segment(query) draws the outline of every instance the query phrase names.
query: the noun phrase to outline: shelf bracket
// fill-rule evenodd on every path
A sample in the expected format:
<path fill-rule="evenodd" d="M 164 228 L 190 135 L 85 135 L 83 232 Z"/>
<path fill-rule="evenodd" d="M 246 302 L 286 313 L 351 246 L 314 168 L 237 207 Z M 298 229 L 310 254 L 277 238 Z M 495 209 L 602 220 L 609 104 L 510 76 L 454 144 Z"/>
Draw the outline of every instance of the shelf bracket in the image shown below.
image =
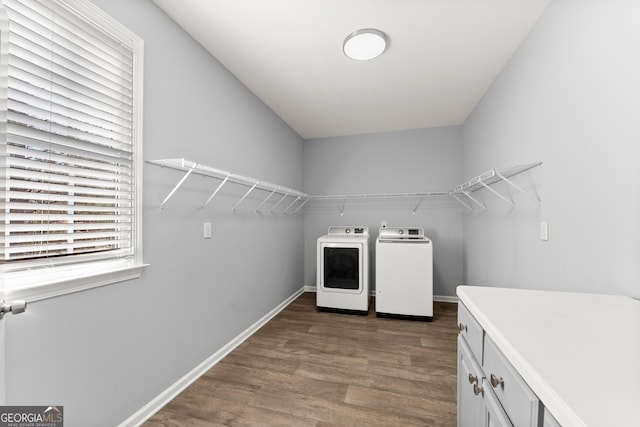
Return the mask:
<path fill-rule="evenodd" d="M 472 196 L 471 195 L 469 192 L 462 190 L 460 191 L 471 200 L 477 204 L 485 210 L 485 211 L 488 210 L 486 206 Z"/>
<path fill-rule="evenodd" d="M 480 184 L 482 184 L 485 188 L 489 190 L 498 197 L 510 205 L 514 208 L 516 207 L 515 203 L 514 203 L 499 193 L 488 185 L 481 181 L 480 180 Z"/>
<path fill-rule="evenodd" d="M 161 210 L 167 202 L 173 195 L 182 185 L 194 170 L 195 169 L 197 165 L 194 164 L 186 173 L 184 176 L 177 184 L 173 189 L 165 198 L 161 204 L 160 206 Z"/>
<path fill-rule="evenodd" d="M 232 208 L 232 211 L 234 211 L 241 202 L 246 199 L 247 196 L 255 189 L 258 184 L 258 182 L 257 182 L 253 184 L 253 185 L 243 196 Z"/>
<path fill-rule="evenodd" d="M 218 186 L 211 195 L 206 201 L 203 205 L 203 207 L 206 207 L 209 203 L 217 194 L 220 190 L 227 182 L 229 180 L 229 176 L 226 176 L 224 179 Z"/>
<path fill-rule="evenodd" d="M 284 209 L 283 213 L 287 214 L 287 211 L 295 205 L 301 198 L 301 196 L 297 196 L 293 201 L 293 202 Z"/>
<path fill-rule="evenodd" d="M 283 201 L 289 196 L 290 192 L 287 192 L 284 196 L 275 203 L 270 210 L 270 213 L 273 213 L 274 209 Z"/>
<path fill-rule="evenodd" d="M 291 213 L 294 214 L 295 214 L 311 200 L 311 198 L 307 198 Z"/>
<path fill-rule="evenodd" d="M 532 196 L 526 191 L 522 188 L 507 178 L 502 174 L 500 172 L 496 172 L 496 175 L 499 177 L 514 188 L 519 191 L 528 198 L 540 206 L 542 206 L 542 204 L 539 198 Z"/>
<path fill-rule="evenodd" d="M 452 193 L 451 192 L 451 196 L 456 200 L 470 211 L 473 211 L 473 207 L 461 200 L 456 194 Z"/>
<path fill-rule="evenodd" d="M 342 205 L 340 209 L 339 208 L 339 212 L 340 216 L 343 216 L 346 203 L 346 199 L 345 197 L 342 201 Z"/>
<path fill-rule="evenodd" d="M 277 189 L 274 189 L 256 208 L 255 211 L 256 213 L 260 211 L 258 210 L 275 194 Z"/>
<path fill-rule="evenodd" d="M 422 203 L 424 199 L 424 197 L 421 197 L 418 202 L 416 206 L 414 208 L 412 212 L 412 215 L 415 215 L 416 213 L 416 212 Z"/>

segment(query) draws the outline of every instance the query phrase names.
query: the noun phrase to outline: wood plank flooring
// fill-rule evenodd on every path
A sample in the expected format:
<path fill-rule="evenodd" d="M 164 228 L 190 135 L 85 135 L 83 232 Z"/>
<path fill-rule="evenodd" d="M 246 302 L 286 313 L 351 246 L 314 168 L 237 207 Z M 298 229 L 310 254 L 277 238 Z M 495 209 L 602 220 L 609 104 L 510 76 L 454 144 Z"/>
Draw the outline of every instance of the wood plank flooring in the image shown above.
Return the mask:
<path fill-rule="evenodd" d="M 316 312 L 315 293 L 304 293 L 285 309 L 145 423 L 145 427 L 189 426 L 193 427 L 240 426 L 456 426 L 456 326 L 457 304 L 435 302 L 433 323 L 377 318 L 372 305 L 368 316 Z"/>

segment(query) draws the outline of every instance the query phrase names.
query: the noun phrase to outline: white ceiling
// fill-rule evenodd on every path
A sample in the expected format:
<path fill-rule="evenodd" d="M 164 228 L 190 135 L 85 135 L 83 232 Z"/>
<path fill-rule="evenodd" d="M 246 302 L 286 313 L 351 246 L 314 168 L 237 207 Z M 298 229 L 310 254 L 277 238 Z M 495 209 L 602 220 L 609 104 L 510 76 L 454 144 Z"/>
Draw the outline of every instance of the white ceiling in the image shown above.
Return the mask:
<path fill-rule="evenodd" d="M 267 105 L 305 139 L 462 124 L 551 0 L 171 0 L 152 0 L 200 43 Z M 383 55 L 371 61 L 361 62 L 348 59 L 342 52 L 344 37 L 360 28 L 376 28 L 385 32 L 390 39 L 390 46 Z"/>

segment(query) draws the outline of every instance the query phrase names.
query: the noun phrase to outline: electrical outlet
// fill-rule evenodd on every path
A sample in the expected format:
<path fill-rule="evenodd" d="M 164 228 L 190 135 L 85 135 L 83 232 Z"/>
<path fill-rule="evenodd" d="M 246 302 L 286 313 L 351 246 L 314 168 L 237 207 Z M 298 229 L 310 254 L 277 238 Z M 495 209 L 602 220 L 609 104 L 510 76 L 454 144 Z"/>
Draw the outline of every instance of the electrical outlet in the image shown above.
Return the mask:
<path fill-rule="evenodd" d="M 542 221 L 540 224 L 540 239 L 543 241 L 548 241 L 549 239 L 548 221 Z"/>
<path fill-rule="evenodd" d="M 204 223 L 203 232 L 203 237 L 206 239 L 210 239 L 212 236 L 212 232 L 211 223 L 207 222 Z"/>

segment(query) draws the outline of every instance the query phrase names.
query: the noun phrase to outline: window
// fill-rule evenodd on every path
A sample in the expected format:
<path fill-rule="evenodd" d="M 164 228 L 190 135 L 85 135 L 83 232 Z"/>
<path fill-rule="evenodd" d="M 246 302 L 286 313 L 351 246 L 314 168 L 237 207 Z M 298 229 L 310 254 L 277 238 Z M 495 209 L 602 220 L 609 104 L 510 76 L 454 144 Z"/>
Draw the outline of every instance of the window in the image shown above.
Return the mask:
<path fill-rule="evenodd" d="M 140 276 L 142 264 L 141 239 L 142 124 L 141 119 L 143 41 L 85 0 L 0 0 L 0 116 L 0 266 L 7 296 L 32 300 Z"/>

